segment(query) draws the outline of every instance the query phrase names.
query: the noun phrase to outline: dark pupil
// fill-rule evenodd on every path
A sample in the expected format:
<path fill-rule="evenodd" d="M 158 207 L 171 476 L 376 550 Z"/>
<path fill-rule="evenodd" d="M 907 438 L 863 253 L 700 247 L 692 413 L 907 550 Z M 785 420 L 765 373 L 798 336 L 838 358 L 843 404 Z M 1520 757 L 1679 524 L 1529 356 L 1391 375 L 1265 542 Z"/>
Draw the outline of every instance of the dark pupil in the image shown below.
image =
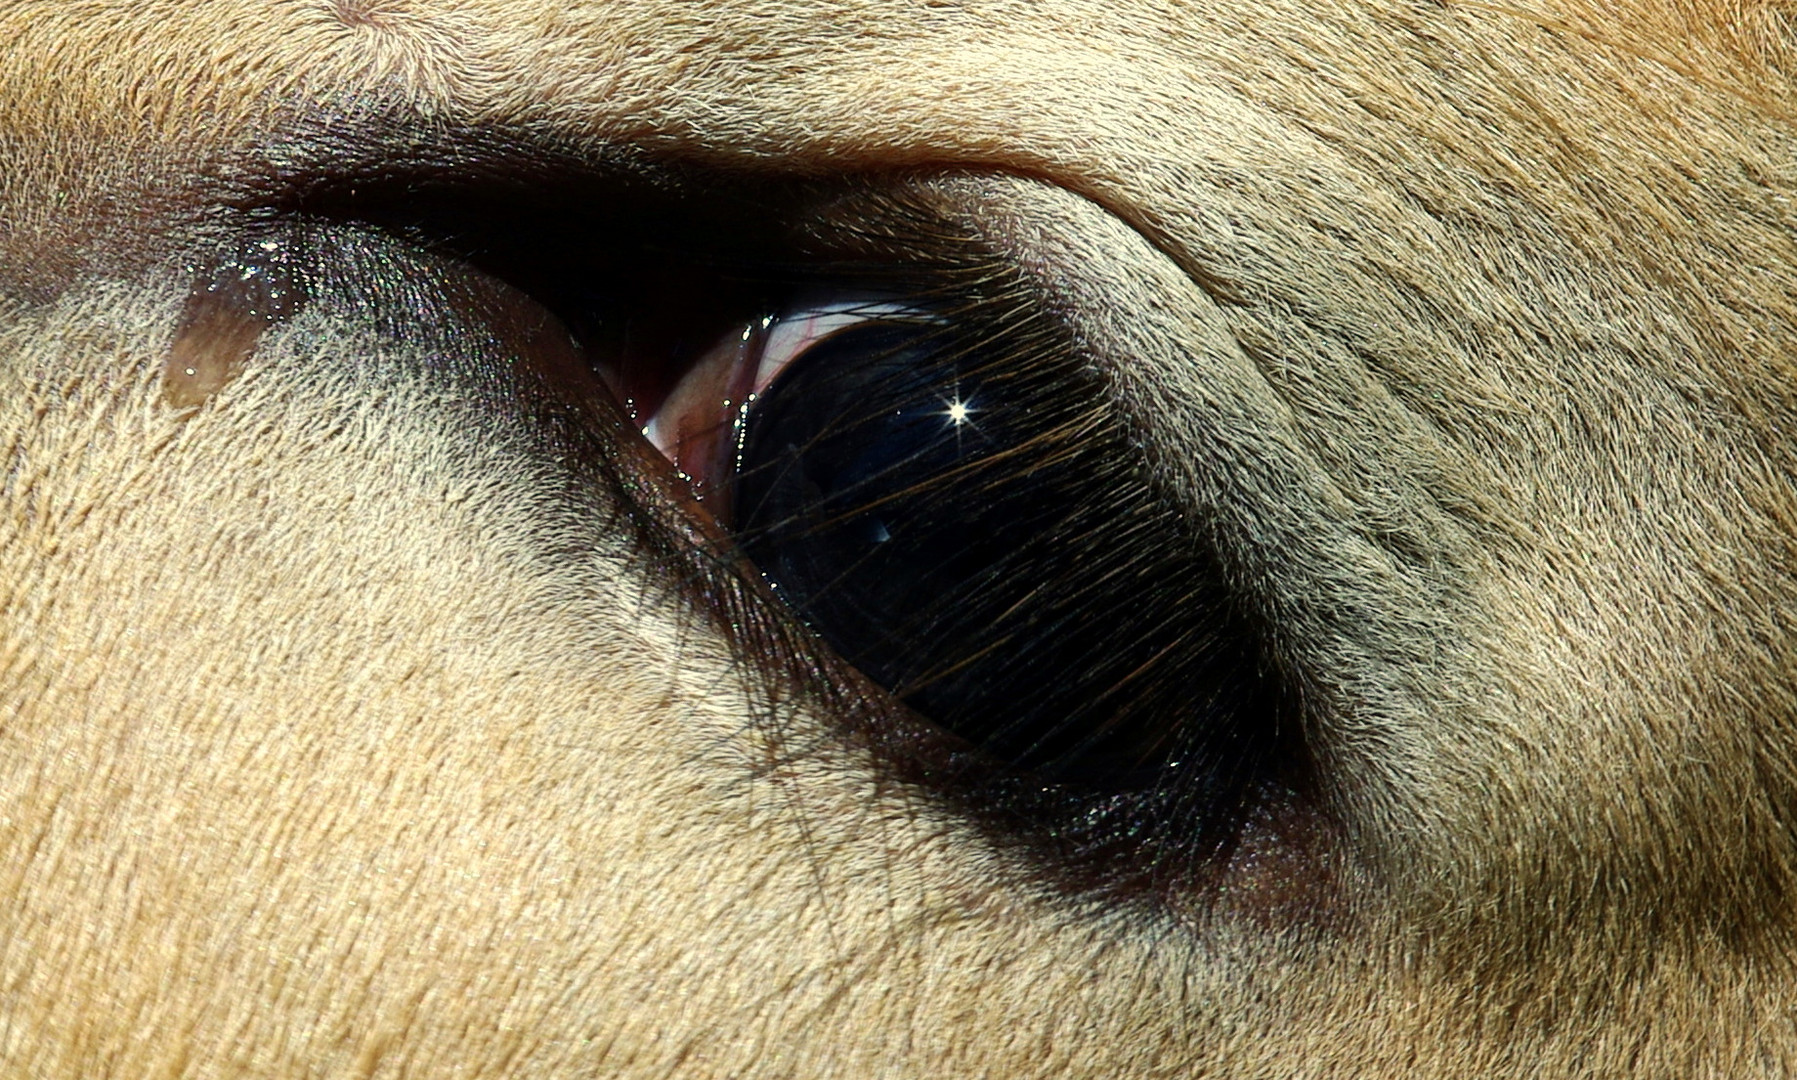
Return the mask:
<path fill-rule="evenodd" d="M 741 447 L 736 526 L 741 546 L 790 604 L 845 659 L 931 720 L 1009 763 L 1055 780 L 1135 787 L 1179 770 L 1203 789 L 1254 741 L 1251 661 L 1222 604 L 1214 573 L 1194 565 L 1168 514 L 1129 469 L 1130 456 L 1107 424 L 1094 386 L 1015 348 L 997 359 L 948 343 L 933 327 L 877 324 L 841 333 L 802 356 L 749 411 Z"/>

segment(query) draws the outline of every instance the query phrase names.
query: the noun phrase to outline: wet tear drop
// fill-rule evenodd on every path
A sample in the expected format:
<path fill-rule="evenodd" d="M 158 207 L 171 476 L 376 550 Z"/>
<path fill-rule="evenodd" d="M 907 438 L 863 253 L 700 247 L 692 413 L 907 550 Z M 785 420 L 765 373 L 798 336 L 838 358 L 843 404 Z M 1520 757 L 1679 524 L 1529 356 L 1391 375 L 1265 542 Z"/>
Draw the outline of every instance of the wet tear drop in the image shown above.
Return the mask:
<path fill-rule="evenodd" d="M 259 234 L 200 277 L 188 299 L 164 368 L 164 401 L 179 409 L 199 407 L 241 373 L 267 329 L 293 316 L 305 305 L 306 293 L 301 265 L 302 253 L 298 237 L 290 232 Z"/>

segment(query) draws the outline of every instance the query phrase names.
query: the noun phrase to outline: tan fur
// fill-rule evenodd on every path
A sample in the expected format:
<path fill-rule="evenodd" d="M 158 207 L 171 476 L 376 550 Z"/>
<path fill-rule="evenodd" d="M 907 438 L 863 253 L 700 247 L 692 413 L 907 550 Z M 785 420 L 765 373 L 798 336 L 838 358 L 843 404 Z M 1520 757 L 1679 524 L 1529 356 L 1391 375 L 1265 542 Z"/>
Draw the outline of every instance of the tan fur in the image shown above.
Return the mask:
<path fill-rule="evenodd" d="M 1797 489 L 1797 149 L 1790 106 L 1797 11 L 1778 3 L 1093 2 L 569 4 L 524 0 L 2 0 L 0 72 L 0 1073 L 9 1076 L 1779 1076 L 1797 1069 Z M 938 804 L 888 780 L 814 708 L 761 726 L 739 656 L 620 528 L 552 516 L 557 475 L 475 405 L 421 376 L 342 304 L 309 307 L 200 407 L 172 409 L 160 390 L 198 243 L 270 162 L 304 161 L 304 119 L 377 111 L 425 132 L 455 124 L 547 134 L 571 151 L 810 177 L 916 166 L 932 199 L 1021 251 L 1042 294 L 1076 316 L 1153 461 L 1282 619 L 1280 648 L 1309 691 L 1323 828 L 1257 837 L 1202 904 L 1147 914 L 1070 901 Z"/>

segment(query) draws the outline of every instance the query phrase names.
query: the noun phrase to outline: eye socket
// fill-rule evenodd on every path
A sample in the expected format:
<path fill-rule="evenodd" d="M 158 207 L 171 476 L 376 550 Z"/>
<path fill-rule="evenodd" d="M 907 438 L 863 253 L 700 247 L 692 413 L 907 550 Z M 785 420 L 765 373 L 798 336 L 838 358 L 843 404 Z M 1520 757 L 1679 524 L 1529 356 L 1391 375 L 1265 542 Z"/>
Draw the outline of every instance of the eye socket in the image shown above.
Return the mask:
<path fill-rule="evenodd" d="M 1106 888 L 1175 887 L 1203 876 L 1262 805 L 1291 798 L 1305 774 L 1287 702 L 1251 620 L 1195 528 L 1155 485 L 1100 375 L 1006 259 L 924 209 L 878 198 L 829 218 L 806 194 L 682 225 L 683 206 L 570 227 L 551 211 L 501 214 L 459 206 L 401 223 L 404 232 L 452 250 L 538 299 L 561 319 L 646 440 L 686 476 L 685 504 L 712 519 L 695 536 L 729 535 L 740 567 L 804 629 L 779 639 L 829 651 L 922 722 L 895 736 L 873 732 L 900 775 L 935 793 Z M 841 667 L 753 654 L 774 678 Z"/>

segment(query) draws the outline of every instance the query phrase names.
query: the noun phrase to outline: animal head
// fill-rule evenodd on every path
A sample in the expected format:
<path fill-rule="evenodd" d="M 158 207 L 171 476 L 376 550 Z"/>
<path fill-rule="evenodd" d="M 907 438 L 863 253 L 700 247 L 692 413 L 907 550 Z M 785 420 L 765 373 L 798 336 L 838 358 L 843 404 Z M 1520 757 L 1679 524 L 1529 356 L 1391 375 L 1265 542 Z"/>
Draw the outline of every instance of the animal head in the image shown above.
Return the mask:
<path fill-rule="evenodd" d="M 8 2 L 0 18 L 0 1061 L 16 1075 L 811 1076 L 1779 1075 L 1791 1069 L 1797 605 L 1797 231 L 1792 12 L 1782 5 L 1518 3 L 582 3 L 359 0 Z M 829 503 L 818 450 L 949 464 Z"/>

